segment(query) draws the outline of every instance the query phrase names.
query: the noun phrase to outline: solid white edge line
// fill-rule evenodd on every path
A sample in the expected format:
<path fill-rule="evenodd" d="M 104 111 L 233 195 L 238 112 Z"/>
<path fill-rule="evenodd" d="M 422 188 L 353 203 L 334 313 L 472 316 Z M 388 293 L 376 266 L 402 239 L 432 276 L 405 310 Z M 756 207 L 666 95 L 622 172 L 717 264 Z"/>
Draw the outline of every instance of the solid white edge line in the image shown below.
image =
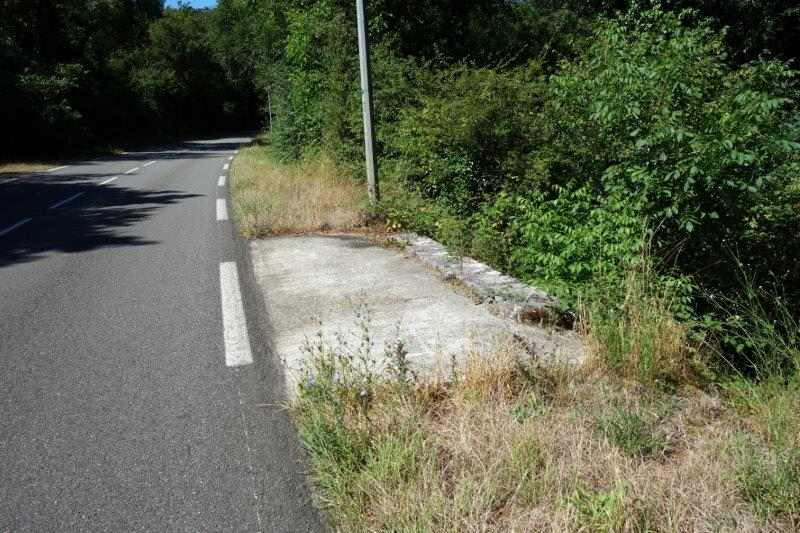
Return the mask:
<path fill-rule="evenodd" d="M 252 364 L 253 360 L 239 280 L 237 263 L 233 262 L 222 262 L 220 266 L 220 279 L 221 301 L 226 367 L 236 367 Z"/>
<path fill-rule="evenodd" d="M 50 206 L 48 209 L 52 210 L 61 207 L 66 204 L 72 201 L 85 194 L 85 192 L 79 192 L 69 197 Z"/>
<path fill-rule="evenodd" d="M 226 178 L 225 176 L 219 176 L 218 181 L 217 183 L 218 187 L 223 187 L 225 186 Z"/>
<path fill-rule="evenodd" d="M 32 218 L 25 218 L 10 226 L 0 231 L 0 237 L 5 235 L 9 233 L 23 225 L 26 224 L 32 220 Z"/>
<path fill-rule="evenodd" d="M 110 183 L 118 179 L 119 177 L 120 176 L 115 176 L 113 177 L 108 179 L 98 184 L 101 185 L 105 185 Z"/>
<path fill-rule="evenodd" d="M 124 173 L 125 174 L 131 174 L 140 170 L 139 166 L 129 170 Z"/>
<path fill-rule="evenodd" d="M 151 161 L 143 165 L 143 168 L 145 168 L 157 162 L 155 161 Z"/>
<path fill-rule="evenodd" d="M 228 214 L 226 200 L 224 199 L 217 199 L 216 206 L 216 211 L 217 221 L 228 221 Z"/>
<path fill-rule="evenodd" d="M 68 168 L 69 165 L 63 165 L 65 166 L 61 166 L 49 169 L 45 172 L 55 172 L 63 169 Z"/>

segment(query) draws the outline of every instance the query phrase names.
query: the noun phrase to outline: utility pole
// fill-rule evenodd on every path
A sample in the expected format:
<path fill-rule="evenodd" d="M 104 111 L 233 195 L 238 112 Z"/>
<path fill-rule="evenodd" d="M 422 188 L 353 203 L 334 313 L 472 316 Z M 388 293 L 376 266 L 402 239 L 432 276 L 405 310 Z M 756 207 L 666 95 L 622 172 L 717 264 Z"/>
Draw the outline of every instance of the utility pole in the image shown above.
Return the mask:
<path fill-rule="evenodd" d="M 371 91 L 372 87 L 371 78 L 367 28 L 367 21 L 365 7 L 365 0 L 356 0 L 360 65 L 361 86 L 364 130 L 367 182 L 370 201 L 374 203 L 380 199 L 377 162 L 374 146 L 374 131 L 372 119 L 373 107 Z"/>

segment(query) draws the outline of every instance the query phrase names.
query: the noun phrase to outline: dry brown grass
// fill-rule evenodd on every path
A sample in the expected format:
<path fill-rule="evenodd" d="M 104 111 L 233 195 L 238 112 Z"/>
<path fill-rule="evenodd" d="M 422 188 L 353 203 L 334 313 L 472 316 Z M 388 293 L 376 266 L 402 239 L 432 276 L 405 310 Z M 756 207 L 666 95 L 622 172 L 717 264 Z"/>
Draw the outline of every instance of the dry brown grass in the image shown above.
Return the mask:
<path fill-rule="evenodd" d="M 454 380 L 428 381 L 398 392 L 394 387 L 376 393 L 367 419 L 359 412 L 332 418 L 323 402 L 299 417 L 302 436 L 311 447 L 324 504 L 329 507 L 339 531 L 494 532 L 629 531 L 693 532 L 698 531 L 790 531 L 796 517 L 760 519 L 738 490 L 734 478 L 737 457 L 730 450 L 735 434 L 744 426 L 716 395 L 692 388 L 669 394 L 596 369 L 518 364 L 527 355 L 511 343 L 492 354 L 475 354 Z M 632 413 L 648 421 L 647 430 L 665 444 L 661 452 L 646 456 L 628 453 L 598 427 L 603 418 L 618 412 Z M 313 411 L 314 424 L 303 418 Z M 337 426 L 336 439 L 326 441 Z M 323 427 L 327 433 L 313 433 Z"/>
<path fill-rule="evenodd" d="M 258 238 L 270 235 L 319 231 L 347 231 L 364 224 L 365 193 L 352 178 L 340 170 L 331 158 L 323 156 L 310 158 L 294 163 L 279 163 L 265 147 L 254 146 L 241 151 L 234 162 L 231 175 L 232 198 L 235 217 L 241 232 L 246 238 Z"/>
<path fill-rule="evenodd" d="M 0 162 L 0 176 L 7 175 L 21 174 L 45 171 L 46 170 L 58 166 L 58 163 L 36 162 Z"/>

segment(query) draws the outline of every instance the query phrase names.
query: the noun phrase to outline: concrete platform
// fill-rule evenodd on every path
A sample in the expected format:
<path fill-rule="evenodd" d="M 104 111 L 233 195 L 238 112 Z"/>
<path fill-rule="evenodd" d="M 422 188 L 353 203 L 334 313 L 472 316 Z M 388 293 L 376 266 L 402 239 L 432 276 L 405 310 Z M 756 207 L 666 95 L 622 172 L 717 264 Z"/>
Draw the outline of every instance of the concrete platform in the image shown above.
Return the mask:
<path fill-rule="evenodd" d="M 510 336 L 518 335 L 541 356 L 570 360 L 581 359 L 585 351 L 577 333 L 522 324 L 495 316 L 483 305 L 478 304 L 460 289 L 448 283 L 418 260 L 405 254 L 400 250 L 383 247 L 374 240 L 358 236 L 332 236 L 310 235 L 271 238 L 250 243 L 256 278 L 263 292 L 271 333 L 272 349 L 286 365 L 287 391 L 293 392 L 306 355 L 302 348 L 307 339 L 312 339 L 322 331 L 330 338 L 338 334 L 355 341 L 361 334 L 356 318 L 358 308 L 366 306 L 370 314 L 369 333 L 374 346 L 372 353 L 380 358 L 385 347 L 400 338 L 404 343 L 413 367 L 424 372 L 434 372 L 453 359 L 462 360 L 472 353 L 484 353 L 500 342 L 507 342 Z"/>

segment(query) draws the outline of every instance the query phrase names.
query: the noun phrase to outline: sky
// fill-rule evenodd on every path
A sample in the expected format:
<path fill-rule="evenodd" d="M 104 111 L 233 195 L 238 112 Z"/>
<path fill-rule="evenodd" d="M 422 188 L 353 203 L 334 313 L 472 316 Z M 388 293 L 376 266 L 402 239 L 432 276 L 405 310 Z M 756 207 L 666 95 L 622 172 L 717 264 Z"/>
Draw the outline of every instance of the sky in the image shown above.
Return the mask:
<path fill-rule="evenodd" d="M 183 0 L 183 2 L 197 8 L 212 7 L 216 6 L 218 0 Z M 174 7 L 178 5 L 178 0 L 166 0 L 166 6 L 170 7 Z"/>

